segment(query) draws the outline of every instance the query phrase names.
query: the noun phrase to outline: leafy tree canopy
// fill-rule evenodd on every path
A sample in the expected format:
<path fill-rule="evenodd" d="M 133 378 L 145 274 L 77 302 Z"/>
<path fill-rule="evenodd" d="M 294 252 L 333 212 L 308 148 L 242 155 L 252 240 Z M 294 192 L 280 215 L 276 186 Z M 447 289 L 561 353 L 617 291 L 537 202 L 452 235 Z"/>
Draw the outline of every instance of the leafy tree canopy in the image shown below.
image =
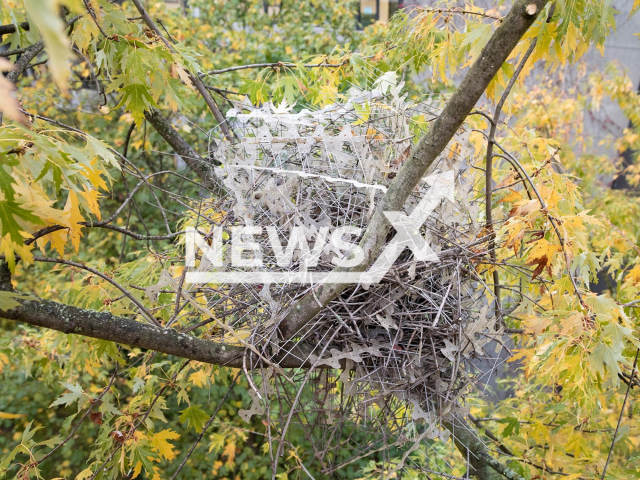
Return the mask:
<path fill-rule="evenodd" d="M 277 9 L 261 1 L 192 0 L 185 9 L 137 0 L 3 0 L 1 11 L 0 94 L 0 377 L 0 476 L 22 478 L 320 478 L 527 478 L 640 478 L 637 424 L 640 266 L 638 185 L 640 181 L 640 95 L 619 65 L 593 73 L 582 63 L 589 48 L 601 51 L 618 15 L 633 15 L 640 5 L 636 0 L 631 12 L 616 12 L 608 0 L 529 0 L 483 8 L 447 2 L 400 11 L 387 23 L 359 29 L 355 2 L 283 1 Z M 188 297 L 180 290 L 160 289 L 156 299 L 146 293 L 166 272 L 181 285 L 184 280 L 184 230 L 200 216 L 216 222 L 226 213 L 216 209 L 216 201 L 226 195 L 213 173 L 215 145 L 237 138 L 226 115 L 240 104 L 273 105 L 290 112 L 321 108 L 348 97 L 351 88 L 369 89 L 386 82 L 434 100 L 442 111 L 437 121 L 414 117 L 415 131 L 390 190 L 405 200 L 415 185 L 408 180 L 425 171 L 460 127 L 471 134 L 474 195 L 487 203 L 476 219 L 489 248 L 479 252 L 474 274 L 490 291 L 505 328 L 510 363 L 498 367 L 511 373 L 496 386 L 508 397 L 498 402 L 478 388 L 465 399 L 471 413 L 463 425 L 441 422 L 457 438 L 423 440 L 419 449 L 391 444 L 368 455 L 347 447 L 327 461 L 341 468 L 330 471 L 301 424 L 282 425 L 277 416 L 291 407 L 272 404 L 264 415 L 242 420 L 239 411 L 257 403 L 253 375 L 234 352 L 253 355 L 240 331 L 230 336 L 206 308 L 211 291 L 203 289 Z M 604 100 L 617 103 L 631 122 L 620 138 L 610 138 L 606 155 L 583 130 L 585 112 L 597 110 Z M 295 342 L 295 333 L 340 294 L 320 289 L 317 297 L 301 299 L 301 313 L 284 319 L 281 342 Z M 371 234 L 383 244 L 390 226 L 382 220 Z M 425 426 L 412 423 L 403 434 L 417 439 Z M 370 113 L 365 103 L 357 107 L 364 122 Z M 228 315 L 251 315 L 250 307 Z M 194 338 L 186 349 L 182 335 Z"/>

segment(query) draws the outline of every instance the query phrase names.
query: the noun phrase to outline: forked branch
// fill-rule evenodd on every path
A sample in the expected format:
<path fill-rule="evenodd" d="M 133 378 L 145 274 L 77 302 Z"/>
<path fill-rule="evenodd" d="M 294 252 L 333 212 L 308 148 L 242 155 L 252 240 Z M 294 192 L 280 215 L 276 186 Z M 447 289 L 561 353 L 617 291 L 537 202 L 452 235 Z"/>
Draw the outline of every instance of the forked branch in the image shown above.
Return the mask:
<path fill-rule="evenodd" d="M 364 261 L 350 271 L 362 271 L 371 265 L 383 247 L 391 226 L 382 211 L 401 211 L 408 197 L 436 158 L 442 153 L 453 136 L 461 126 L 496 74 L 546 4 L 548 0 L 518 0 L 493 35 L 429 131 L 419 142 L 408 159 L 400 169 L 378 207 L 360 243 L 364 251 Z M 346 288 L 347 284 L 324 284 L 306 295 L 292 307 L 280 323 L 280 329 L 283 339 L 288 340 L 294 337 L 328 304 Z"/>

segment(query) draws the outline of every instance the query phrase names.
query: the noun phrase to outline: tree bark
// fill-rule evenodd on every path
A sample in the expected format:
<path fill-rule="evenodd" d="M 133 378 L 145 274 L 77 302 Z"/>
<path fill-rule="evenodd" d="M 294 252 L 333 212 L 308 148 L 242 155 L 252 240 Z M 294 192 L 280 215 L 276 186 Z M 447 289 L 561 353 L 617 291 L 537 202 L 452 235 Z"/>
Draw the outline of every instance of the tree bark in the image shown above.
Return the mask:
<path fill-rule="evenodd" d="M 464 458 L 468 460 L 471 468 L 470 475 L 476 476 L 480 480 L 501 480 L 505 478 L 509 480 L 524 480 L 521 476 L 492 457 L 486 445 L 473 428 L 464 420 L 456 417 L 456 418 L 443 422 L 443 426 L 451 432 L 456 446 Z"/>
<path fill-rule="evenodd" d="M 221 181 L 215 176 L 213 165 L 204 160 L 195 150 L 177 131 L 170 122 L 159 110 L 154 108 L 150 111 L 145 112 L 145 118 L 154 128 L 186 163 L 191 170 L 200 178 L 204 187 L 212 191 L 214 195 L 220 195 L 224 190 Z"/>
<path fill-rule="evenodd" d="M 549 0 L 518 0 L 493 35 L 429 131 L 419 142 L 409 158 L 400 169 L 378 207 L 360 243 L 366 255 L 360 266 L 350 269 L 336 269 L 336 271 L 363 271 L 371 265 L 381 250 L 391 227 L 382 211 L 401 211 L 408 197 L 436 158 L 440 155 L 480 98 L 493 78 Z M 348 285 L 344 284 L 325 284 L 319 286 L 314 292 L 310 292 L 292 307 L 279 326 L 282 336 L 286 340 L 293 338 L 306 325 L 331 301 L 337 297 Z"/>
<path fill-rule="evenodd" d="M 237 368 L 242 368 L 245 348 L 207 340 L 181 333 L 171 328 L 164 328 L 113 315 L 108 312 L 98 312 L 41 299 L 17 292 L 15 299 L 23 305 L 7 310 L 0 309 L 0 317 L 54 330 L 69 334 L 75 334 L 155 351 L 201 362 Z M 307 358 L 311 350 L 299 343 L 295 349 L 274 358 L 273 362 L 284 368 L 296 368 L 308 366 Z M 10 290 L 10 276 L 6 275 L 6 264 L 1 264 L 0 269 L 0 290 Z M 246 355 L 252 358 L 252 353 L 247 351 Z M 260 363 L 255 360 L 254 365 Z"/>

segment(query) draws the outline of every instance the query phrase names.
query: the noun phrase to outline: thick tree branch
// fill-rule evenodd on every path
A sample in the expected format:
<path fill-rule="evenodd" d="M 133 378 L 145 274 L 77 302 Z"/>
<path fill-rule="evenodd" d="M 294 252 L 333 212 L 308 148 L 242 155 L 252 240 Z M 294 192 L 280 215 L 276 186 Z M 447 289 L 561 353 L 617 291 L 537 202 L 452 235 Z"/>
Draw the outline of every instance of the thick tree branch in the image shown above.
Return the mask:
<path fill-rule="evenodd" d="M 16 63 L 14 67 L 7 75 L 7 79 L 14 83 L 16 83 L 19 78 L 22 74 L 27 68 L 29 64 L 44 48 L 44 40 L 39 40 L 39 41 L 30 46 L 23 52 L 21 57 Z"/>
<path fill-rule="evenodd" d="M 163 114 L 158 109 L 153 109 L 149 112 L 145 112 L 145 118 L 175 151 L 187 164 L 191 170 L 195 172 L 202 181 L 204 187 L 218 194 L 222 192 L 223 188 L 220 182 L 214 173 L 213 166 L 204 160 L 182 136 L 177 131 Z"/>
<path fill-rule="evenodd" d="M 75 334 L 155 351 L 201 362 L 237 368 L 242 368 L 245 349 L 239 346 L 227 345 L 198 338 L 177 331 L 143 323 L 127 318 L 115 316 L 108 312 L 99 312 L 71 306 L 18 293 L 21 297 L 14 298 L 23 305 L 9 310 L 0 310 L 0 317 L 54 330 L 69 334 Z M 283 368 L 296 368 L 306 366 L 309 352 L 302 344 L 272 360 Z"/>
<path fill-rule="evenodd" d="M 200 79 L 197 72 L 194 74 L 188 71 L 190 79 L 202 97 L 218 123 L 225 137 L 230 141 L 232 140 L 231 133 L 226 123 L 226 120 L 222 114 L 217 104 Z M 139 12 L 143 20 L 147 25 L 167 47 L 171 52 L 176 53 L 175 48 L 171 45 L 170 41 L 166 39 L 146 10 L 140 0 L 132 0 L 136 8 Z"/>
<path fill-rule="evenodd" d="M 0 28 L 0 36 L 7 34 L 15 33 L 17 29 L 17 28 L 15 24 L 9 24 L 7 25 L 1 25 Z M 28 31 L 30 30 L 30 26 L 28 22 L 23 22 L 19 24 L 19 26 L 22 30 Z"/>
<path fill-rule="evenodd" d="M 443 422 L 443 424 L 452 434 L 456 446 L 464 458 L 468 460 L 471 466 L 471 474 L 482 480 L 501 480 L 504 478 L 511 480 L 524 480 L 522 477 L 508 467 L 499 462 L 492 457 L 486 445 L 467 422 L 458 418 Z"/>
<path fill-rule="evenodd" d="M 419 142 L 394 179 L 373 217 L 360 244 L 366 255 L 361 265 L 350 271 L 362 271 L 371 265 L 383 246 L 391 227 L 382 211 L 402 211 L 406 200 L 433 162 L 438 157 L 469 114 L 496 74 L 545 5 L 548 0 L 518 0 L 492 36 L 454 94 L 428 132 Z M 347 284 L 324 284 L 306 295 L 292 307 L 280 324 L 280 330 L 284 339 L 291 339 L 331 301 L 337 297 L 347 286 Z"/>

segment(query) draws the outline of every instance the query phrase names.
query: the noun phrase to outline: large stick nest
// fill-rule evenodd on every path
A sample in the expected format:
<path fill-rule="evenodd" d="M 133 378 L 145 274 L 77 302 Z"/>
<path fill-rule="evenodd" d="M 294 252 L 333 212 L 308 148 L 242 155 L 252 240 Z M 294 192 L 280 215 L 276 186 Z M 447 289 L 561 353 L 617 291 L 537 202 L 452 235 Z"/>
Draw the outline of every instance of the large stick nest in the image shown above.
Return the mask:
<path fill-rule="evenodd" d="M 474 359 L 496 356 L 483 350 L 491 343 L 492 351 L 501 332 L 494 316 L 493 296 L 476 272 L 477 263 L 486 256 L 488 237 L 481 238 L 477 219 L 481 201 L 474 200 L 468 132 L 460 130 L 426 175 L 450 174 L 455 180 L 455 201 L 443 200 L 428 217 L 421 232 L 440 259 L 427 262 L 414 260 L 412 252 L 406 248 L 379 284 L 353 284 L 321 311 L 296 339 L 314 348 L 306 361 L 314 367 L 286 373 L 290 382 L 280 379 L 281 369 L 260 367 L 250 377 L 253 406 L 240 413 L 247 422 L 253 414 L 265 415 L 281 435 L 291 428 L 303 428 L 329 472 L 344 462 L 337 451 L 351 444 L 365 453 L 404 439 L 446 437 L 448 433 L 440 428 L 438 419 L 464 411 L 465 397 L 475 381 Z M 224 199 L 204 202 L 199 215 L 189 220 L 200 232 L 211 233 L 214 227 L 260 226 L 265 233 L 252 239 L 262 245 L 260 272 L 314 271 L 329 272 L 346 252 L 333 252 L 329 243 L 321 250 L 315 266 L 309 265 L 312 252 L 294 251 L 290 268 L 279 266 L 265 229 L 274 228 L 284 248 L 294 227 L 304 227 L 313 234 L 306 238 L 312 251 L 323 227 L 355 226 L 365 230 L 377 204 L 418 139 L 439 112 L 433 100 L 409 101 L 397 86 L 383 78 L 372 91 L 351 90 L 349 98 L 336 99 L 323 109 L 296 112 L 285 106 L 239 104 L 227 117 L 238 137 L 234 142 L 224 141 L 212 146 L 214 158 L 222 164 L 215 170 L 229 193 Z M 295 302 L 316 287 L 312 284 L 248 283 L 206 286 L 207 310 L 230 329 L 211 322 L 207 334 L 215 340 L 252 346 L 269 360 L 279 353 L 284 344 L 279 337 L 278 324 Z M 407 214 L 436 187 L 423 180 L 405 204 Z M 203 258 L 197 270 L 204 272 L 216 270 Z M 225 271 L 257 270 L 233 267 L 225 256 Z M 247 356 L 247 372 L 253 369 L 255 356 Z"/>

